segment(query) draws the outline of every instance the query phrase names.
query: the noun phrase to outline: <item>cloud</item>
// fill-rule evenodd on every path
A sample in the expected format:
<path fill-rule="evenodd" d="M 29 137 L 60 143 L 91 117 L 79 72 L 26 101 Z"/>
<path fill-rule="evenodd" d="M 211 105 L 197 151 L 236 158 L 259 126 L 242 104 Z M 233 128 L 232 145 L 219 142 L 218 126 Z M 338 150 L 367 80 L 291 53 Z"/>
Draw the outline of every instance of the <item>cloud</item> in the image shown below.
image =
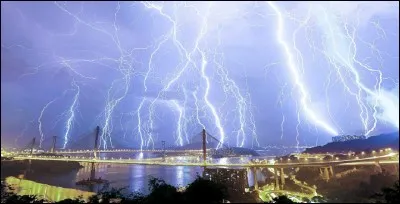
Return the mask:
<path fill-rule="evenodd" d="M 352 20 L 354 24 L 355 23 L 359 23 L 359 25 L 366 25 L 372 18 L 377 16 L 391 18 L 398 18 L 399 9 L 398 11 L 399 4 L 398 2 L 382 1 L 341 1 L 337 2 L 300 2 L 294 12 L 306 15 L 310 7 L 314 9 L 318 9 L 318 7 L 323 7 L 332 14 L 336 15 L 336 16 L 341 18 L 341 20 L 348 22 Z M 314 16 L 317 18 L 320 16 Z"/>

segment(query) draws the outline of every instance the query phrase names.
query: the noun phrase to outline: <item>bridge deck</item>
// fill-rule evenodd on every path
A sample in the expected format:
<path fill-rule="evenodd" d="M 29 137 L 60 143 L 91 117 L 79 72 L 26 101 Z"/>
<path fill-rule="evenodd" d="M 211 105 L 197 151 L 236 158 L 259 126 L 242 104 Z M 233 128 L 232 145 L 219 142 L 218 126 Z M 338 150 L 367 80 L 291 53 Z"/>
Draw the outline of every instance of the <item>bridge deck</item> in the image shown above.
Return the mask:
<path fill-rule="evenodd" d="M 358 159 L 335 161 L 309 162 L 297 163 L 281 163 L 269 164 L 247 163 L 248 164 L 240 163 L 213 163 L 191 162 L 167 162 L 150 160 L 142 159 L 144 160 L 130 159 L 99 159 L 77 158 L 70 158 L 64 157 L 60 158 L 48 157 L 40 157 L 22 156 L 14 157 L 15 160 L 34 160 L 57 161 L 67 161 L 84 162 L 107 163 L 127 164 L 150 165 L 177 166 L 197 166 L 220 167 L 267 167 L 276 168 L 299 167 L 313 167 L 336 166 L 359 165 L 375 165 L 377 161 L 381 164 L 397 164 L 400 162 L 397 160 L 388 160 L 391 158 L 399 154 L 392 153 L 387 155 Z"/>

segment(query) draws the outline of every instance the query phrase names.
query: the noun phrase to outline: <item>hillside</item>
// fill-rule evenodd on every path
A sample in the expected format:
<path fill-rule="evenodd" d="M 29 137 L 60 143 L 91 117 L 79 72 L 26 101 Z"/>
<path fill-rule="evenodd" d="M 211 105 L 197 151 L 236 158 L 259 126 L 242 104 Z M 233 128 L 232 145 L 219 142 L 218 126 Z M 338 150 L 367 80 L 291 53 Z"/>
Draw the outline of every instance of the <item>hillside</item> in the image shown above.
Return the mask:
<path fill-rule="evenodd" d="M 399 149 L 399 132 L 394 132 L 396 133 L 380 134 L 382 135 L 372 136 L 364 140 L 354 140 L 342 142 L 332 142 L 327 144 L 323 146 L 319 146 L 311 148 L 307 148 L 303 153 L 317 153 L 336 152 L 361 151 L 376 150 L 384 148 L 391 148 L 397 150 Z"/>

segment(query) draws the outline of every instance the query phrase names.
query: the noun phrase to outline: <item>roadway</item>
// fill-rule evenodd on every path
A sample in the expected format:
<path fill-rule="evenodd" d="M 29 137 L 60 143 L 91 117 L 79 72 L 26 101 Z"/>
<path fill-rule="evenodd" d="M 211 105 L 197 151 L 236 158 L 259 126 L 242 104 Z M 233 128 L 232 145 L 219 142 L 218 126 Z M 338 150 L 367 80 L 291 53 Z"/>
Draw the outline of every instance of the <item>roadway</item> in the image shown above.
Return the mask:
<path fill-rule="evenodd" d="M 398 153 L 388 153 L 390 154 L 379 156 L 369 157 L 358 159 L 327 161 L 316 162 L 276 163 L 263 164 L 255 163 L 213 163 L 193 162 L 174 162 L 176 161 L 167 162 L 151 160 L 144 159 L 140 160 L 136 159 L 97 159 L 81 157 L 57 157 L 35 156 L 18 156 L 14 157 L 14 160 L 32 160 L 55 161 L 87 162 L 104 163 L 129 164 L 148 165 L 176 166 L 196 166 L 219 167 L 258 167 L 277 168 L 300 167 L 315 167 L 338 166 L 345 166 L 352 165 L 350 166 L 369 165 L 375 165 L 378 160 L 380 165 L 389 164 L 397 164 L 400 162 L 397 160 L 390 160 L 393 156 L 398 156 Z"/>
<path fill-rule="evenodd" d="M 178 150 L 168 149 L 164 150 L 160 149 L 148 149 L 144 150 L 136 149 L 114 149 L 106 150 L 108 149 L 104 149 L 100 150 L 97 150 L 98 153 L 120 153 L 143 152 L 158 152 L 163 153 L 161 152 L 172 153 L 170 152 L 177 153 L 202 153 L 203 150 L 197 150 L 199 149 L 191 150 Z M 93 153 L 96 151 L 92 150 L 76 150 L 72 151 L 70 150 L 66 150 L 64 151 L 56 151 L 53 153 L 62 154 L 84 154 Z M 212 149 L 207 149 L 207 152 L 211 150 Z"/>

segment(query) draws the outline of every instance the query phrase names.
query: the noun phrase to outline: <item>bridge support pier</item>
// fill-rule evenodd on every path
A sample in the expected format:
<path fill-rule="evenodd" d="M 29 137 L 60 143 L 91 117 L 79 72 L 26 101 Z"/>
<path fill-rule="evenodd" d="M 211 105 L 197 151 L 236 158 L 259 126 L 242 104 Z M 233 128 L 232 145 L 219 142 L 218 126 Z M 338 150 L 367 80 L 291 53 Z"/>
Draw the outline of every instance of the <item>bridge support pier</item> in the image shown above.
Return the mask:
<path fill-rule="evenodd" d="M 93 162 L 91 162 L 90 175 L 90 179 L 92 182 L 95 178 L 95 163 Z"/>
<path fill-rule="evenodd" d="M 323 169 L 324 175 L 324 179 L 328 181 L 330 180 L 330 177 L 329 172 L 327 167 L 326 167 L 324 168 Z"/>
<path fill-rule="evenodd" d="M 335 177 L 334 170 L 333 172 L 333 167 L 331 166 L 329 166 L 329 170 L 332 177 Z"/>
<path fill-rule="evenodd" d="M 281 188 L 282 190 L 285 184 L 284 171 L 284 169 L 283 168 L 280 168 L 280 176 L 281 184 Z"/>
<path fill-rule="evenodd" d="M 375 171 L 379 173 L 382 173 L 382 170 L 381 165 L 380 165 L 378 160 L 377 159 L 374 163 L 375 167 Z"/>
<path fill-rule="evenodd" d="M 276 168 L 274 168 L 274 170 L 275 176 L 274 174 L 275 180 L 275 190 L 280 190 L 279 180 L 278 175 L 278 169 Z"/>
<path fill-rule="evenodd" d="M 331 166 L 327 166 L 329 167 L 321 167 L 320 169 L 320 173 L 323 179 L 328 182 L 333 176 L 334 178 L 333 167 Z"/>
<path fill-rule="evenodd" d="M 253 179 L 254 187 L 255 190 L 258 190 L 259 186 L 258 185 L 257 175 L 257 171 L 256 167 L 252 167 L 250 168 L 251 170 Z"/>

